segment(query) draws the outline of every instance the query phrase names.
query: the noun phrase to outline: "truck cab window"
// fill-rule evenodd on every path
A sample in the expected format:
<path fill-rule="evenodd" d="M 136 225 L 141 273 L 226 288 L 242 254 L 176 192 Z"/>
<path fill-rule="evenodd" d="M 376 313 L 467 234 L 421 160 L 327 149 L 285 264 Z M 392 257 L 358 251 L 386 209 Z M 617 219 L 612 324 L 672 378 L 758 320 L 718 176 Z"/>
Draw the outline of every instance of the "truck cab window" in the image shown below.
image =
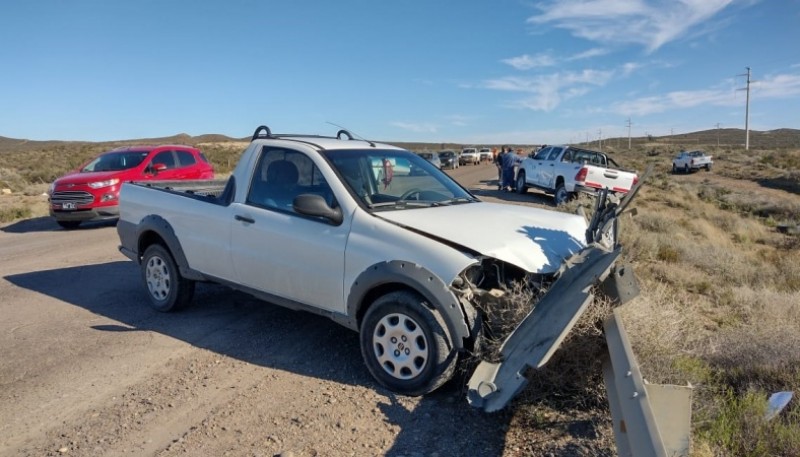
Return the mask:
<path fill-rule="evenodd" d="M 316 194 L 322 196 L 330 206 L 334 205 L 332 191 L 319 170 L 310 158 L 299 152 L 280 148 L 264 148 L 254 173 L 246 202 L 251 205 L 288 212 L 294 213 L 293 204 L 295 198 L 302 194 Z"/>

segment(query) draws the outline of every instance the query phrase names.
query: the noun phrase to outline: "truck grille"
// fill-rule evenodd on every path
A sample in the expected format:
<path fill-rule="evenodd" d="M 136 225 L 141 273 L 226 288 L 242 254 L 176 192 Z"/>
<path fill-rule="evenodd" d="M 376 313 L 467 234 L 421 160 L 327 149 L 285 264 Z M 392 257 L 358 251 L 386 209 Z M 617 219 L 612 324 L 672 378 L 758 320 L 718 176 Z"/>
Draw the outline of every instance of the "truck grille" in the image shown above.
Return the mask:
<path fill-rule="evenodd" d="M 88 192 L 82 191 L 59 191 L 52 194 L 51 199 L 51 203 L 59 205 L 66 203 L 74 203 L 77 205 L 84 205 L 92 203 L 94 199 L 92 195 Z"/>

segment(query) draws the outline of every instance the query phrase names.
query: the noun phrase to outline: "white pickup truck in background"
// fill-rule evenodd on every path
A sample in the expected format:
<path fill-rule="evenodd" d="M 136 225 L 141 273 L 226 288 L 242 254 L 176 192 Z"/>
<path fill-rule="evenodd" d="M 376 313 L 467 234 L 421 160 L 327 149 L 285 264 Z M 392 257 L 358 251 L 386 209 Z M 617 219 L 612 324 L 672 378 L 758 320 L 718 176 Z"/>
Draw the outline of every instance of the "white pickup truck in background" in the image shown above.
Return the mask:
<path fill-rule="evenodd" d="M 672 172 L 677 173 L 681 171 L 687 173 L 704 168 L 707 171 L 711 171 L 712 163 L 713 165 L 712 157 L 699 150 L 694 151 L 681 151 L 678 155 L 673 158 L 672 165 Z"/>
<path fill-rule="evenodd" d="M 523 159 L 516 168 L 515 173 L 516 192 L 527 193 L 528 188 L 534 187 L 554 196 L 555 204 L 560 205 L 568 201 L 575 192 L 585 192 L 594 193 L 600 189 L 607 189 L 613 193 L 628 193 L 638 181 L 638 176 L 635 172 L 622 170 L 613 160 L 603 153 L 565 145 L 547 146 L 539 150 L 534 156 Z"/>

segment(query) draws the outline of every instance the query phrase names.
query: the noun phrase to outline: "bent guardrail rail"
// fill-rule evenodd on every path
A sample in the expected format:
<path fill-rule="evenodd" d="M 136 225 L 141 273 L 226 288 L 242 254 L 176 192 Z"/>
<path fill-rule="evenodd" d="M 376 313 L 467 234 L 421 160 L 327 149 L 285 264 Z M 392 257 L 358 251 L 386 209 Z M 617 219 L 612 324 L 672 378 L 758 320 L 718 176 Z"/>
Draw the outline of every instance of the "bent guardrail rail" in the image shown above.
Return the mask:
<path fill-rule="evenodd" d="M 692 389 L 691 385 L 683 386 L 651 384 L 644 380 L 633 352 L 617 308 L 610 317 L 605 320 L 604 325 L 608 350 L 608 357 L 603 366 L 604 377 L 613 423 L 613 428 L 619 456 L 667 457 L 688 456 L 690 449 L 691 401 Z"/>

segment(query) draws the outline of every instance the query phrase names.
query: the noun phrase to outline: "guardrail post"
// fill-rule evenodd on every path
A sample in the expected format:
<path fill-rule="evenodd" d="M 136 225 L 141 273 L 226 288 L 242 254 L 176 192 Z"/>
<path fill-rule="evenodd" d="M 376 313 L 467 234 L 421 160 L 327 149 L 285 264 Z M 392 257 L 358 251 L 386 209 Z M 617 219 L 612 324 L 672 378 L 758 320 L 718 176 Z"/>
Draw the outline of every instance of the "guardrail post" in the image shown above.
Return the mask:
<path fill-rule="evenodd" d="M 649 384 L 643 379 L 631 347 L 617 307 L 604 324 L 608 350 L 608 357 L 603 366 L 604 378 L 608 396 L 617 448 L 619 456 L 651 457 L 665 457 L 688 456 L 690 449 L 691 401 L 692 386 L 684 386 Z"/>

